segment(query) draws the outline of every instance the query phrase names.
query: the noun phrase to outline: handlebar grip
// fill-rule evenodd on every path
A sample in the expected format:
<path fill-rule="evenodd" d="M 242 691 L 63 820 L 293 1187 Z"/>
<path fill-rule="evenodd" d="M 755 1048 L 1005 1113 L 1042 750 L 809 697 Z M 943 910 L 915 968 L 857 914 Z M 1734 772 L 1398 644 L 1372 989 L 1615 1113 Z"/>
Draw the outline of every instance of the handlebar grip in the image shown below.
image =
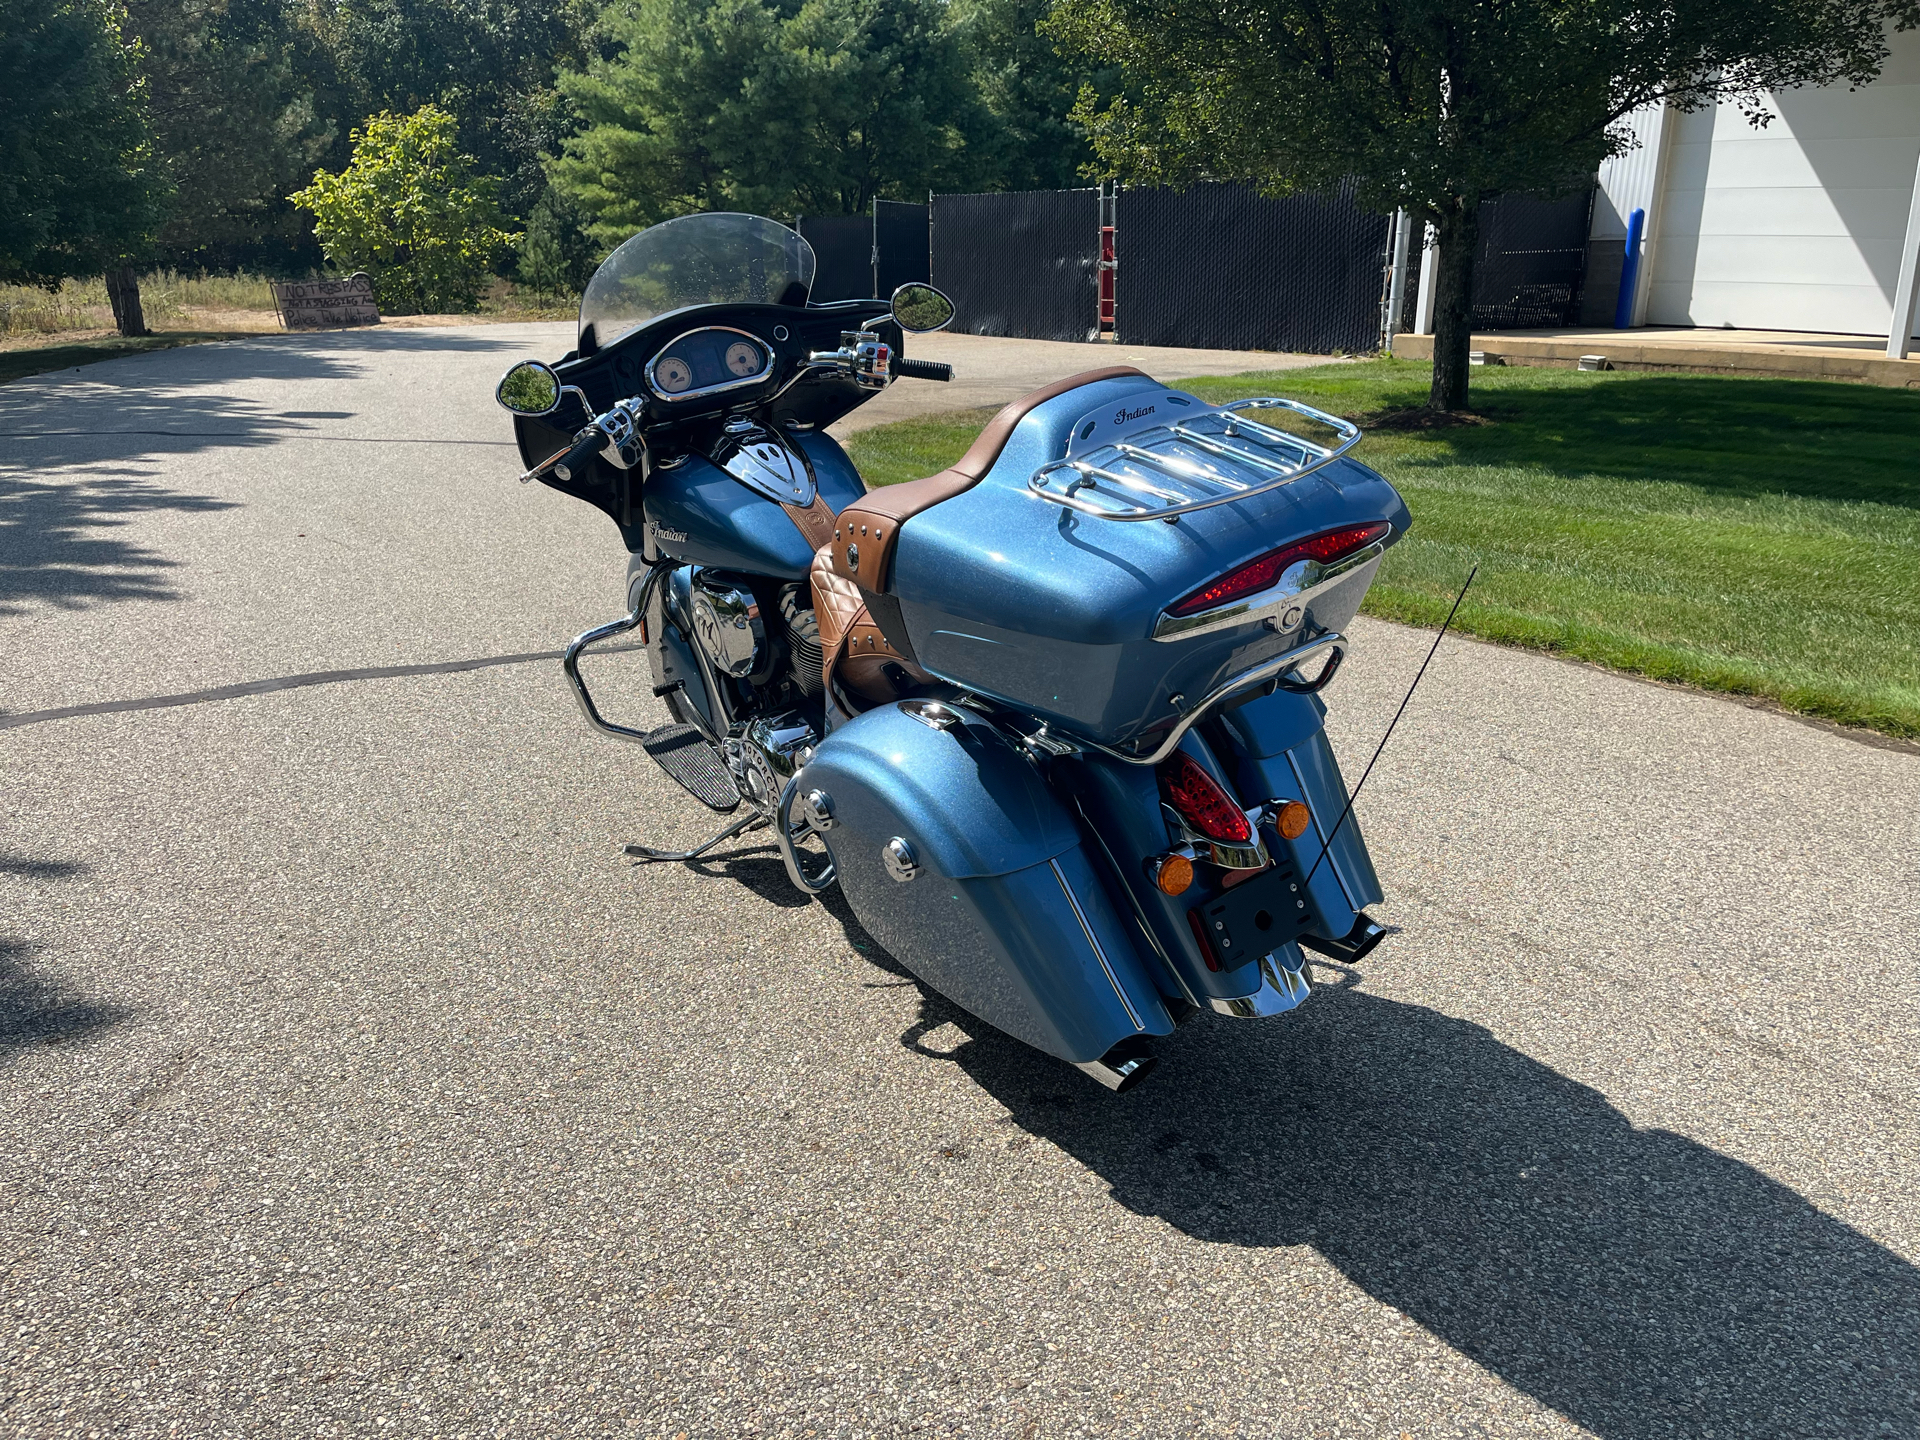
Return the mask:
<path fill-rule="evenodd" d="M 895 372 L 898 377 L 947 382 L 953 378 L 953 366 L 943 363 L 919 361 L 901 358 L 897 363 Z"/>
<path fill-rule="evenodd" d="M 607 437 L 597 426 L 589 426 L 577 436 L 573 445 L 565 452 L 551 461 L 548 468 L 561 481 L 568 482 L 592 457 L 600 452 L 606 443 Z"/>

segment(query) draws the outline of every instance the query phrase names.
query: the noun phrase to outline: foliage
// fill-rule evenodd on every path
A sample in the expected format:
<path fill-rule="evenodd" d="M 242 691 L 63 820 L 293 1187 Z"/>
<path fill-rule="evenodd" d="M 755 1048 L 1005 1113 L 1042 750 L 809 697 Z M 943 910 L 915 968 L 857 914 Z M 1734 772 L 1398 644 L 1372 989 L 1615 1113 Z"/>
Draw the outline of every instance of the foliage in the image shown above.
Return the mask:
<path fill-rule="evenodd" d="M 994 123 L 985 141 L 991 163 L 983 167 L 989 188 L 1011 190 L 1068 188 L 1084 183 L 1096 160 L 1085 127 L 1071 115 L 1082 87 L 1088 87 L 1096 97 L 1113 95 L 1119 82 L 1115 68 L 1093 70 L 1082 58 L 1065 56 L 1035 27 L 1052 9 L 1053 0 L 955 0 L 952 12 L 956 32 L 968 50 L 973 82 Z"/>
<path fill-rule="evenodd" d="M 1511 367 L 1478 378 L 1493 423 L 1432 430 L 1371 429 L 1358 454 L 1400 488 L 1415 517 L 1412 533 L 1392 550 L 1366 605 L 1370 614 L 1437 626 L 1472 563 L 1482 568 L 1455 626 L 1491 640 L 1564 654 L 1657 678 L 1765 698 L 1796 710 L 1899 735 L 1920 737 L 1920 569 L 1920 482 L 1912 463 L 1912 436 L 1920 431 L 1920 395 L 1839 383 L 1643 373 L 1596 373 Z M 1176 382 L 1209 401 L 1279 392 L 1360 420 L 1418 404 L 1429 384 L 1428 367 L 1392 361 Z M 951 465 L 994 412 L 982 410 L 882 426 L 853 436 L 852 454 L 871 485 L 910 479 Z"/>
<path fill-rule="evenodd" d="M 322 113 L 349 122 L 384 109 L 408 114 L 429 103 L 457 117 L 459 149 L 474 156 L 480 172 L 502 177 L 501 199 L 510 214 L 528 216 L 548 186 L 540 156 L 557 149 L 572 119 L 552 86 L 557 64 L 577 69 L 586 62 L 600 0 L 304 0 L 301 24 L 306 36 L 306 67 Z M 329 168 L 345 163 L 346 155 L 336 150 Z"/>
<path fill-rule="evenodd" d="M 568 197 L 552 189 L 535 204 L 517 248 L 517 276 L 520 282 L 537 293 L 553 295 L 577 295 L 583 292 L 601 257 L 602 249 L 585 232 L 586 217 Z"/>
<path fill-rule="evenodd" d="M 295 220 L 282 198 L 320 159 L 330 144 L 329 127 L 319 119 L 289 51 L 292 27 L 283 0 L 128 0 L 128 30 L 140 40 L 147 109 L 157 166 L 167 180 L 171 198 L 155 240 L 159 252 L 178 262 L 252 246 L 271 233 L 291 244 Z"/>
<path fill-rule="evenodd" d="M 96 273 L 142 249 L 156 221 L 165 186 L 153 168 L 137 68 L 138 49 L 121 38 L 121 13 L 105 0 L 0 0 L 0 280 L 55 283 L 64 277 Z"/>
<path fill-rule="evenodd" d="M 384 309 L 429 312 L 469 310 L 477 305 L 493 255 L 516 238 L 500 229 L 494 179 L 474 175 L 472 159 L 457 151 L 455 117 L 436 107 L 426 105 L 410 117 L 383 112 L 355 131 L 353 162 L 340 174 L 317 171 L 310 186 L 289 198 L 315 214 L 317 232 L 330 263 L 343 270 L 367 270 L 373 275 L 377 299 Z"/>
<path fill-rule="evenodd" d="M 964 50 L 947 27 L 940 0 L 804 0 L 796 5 L 764 0 L 638 0 L 629 11 L 609 12 L 605 24 L 616 53 L 559 79 L 585 122 L 551 170 L 556 185 L 593 216 L 592 234 L 609 246 L 670 215 L 719 208 L 774 215 L 862 213 L 876 196 L 923 200 L 929 187 L 962 185 L 974 177 L 969 145 L 991 122 L 970 84 Z"/>
<path fill-rule="evenodd" d="M 1432 406 L 1449 410 L 1466 404 L 1472 273 L 1479 202 L 1504 192 L 1564 190 L 1588 186 L 1599 161 L 1630 144 L 1622 119 L 1642 106 L 1665 99 L 1686 110 L 1730 97 L 1761 123 L 1768 88 L 1871 79 L 1887 54 L 1883 22 L 1920 20 L 1920 0 L 1675 0 L 1655 8 L 1634 0 L 1249 0 L 1199 6 L 1177 0 L 1063 0 L 1044 28 L 1082 53 L 1122 68 L 1130 92 L 1103 107 L 1089 94 L 1077 111 L 1109 171 L 1132 181 L 1179 184 L 1204 176 L 1253 180 L 1272 193 L 1330 188 L 1351 175 L 1363 202 L 1385 209 L 1402 206 L 1437 229 L 1440 248 Z"/>

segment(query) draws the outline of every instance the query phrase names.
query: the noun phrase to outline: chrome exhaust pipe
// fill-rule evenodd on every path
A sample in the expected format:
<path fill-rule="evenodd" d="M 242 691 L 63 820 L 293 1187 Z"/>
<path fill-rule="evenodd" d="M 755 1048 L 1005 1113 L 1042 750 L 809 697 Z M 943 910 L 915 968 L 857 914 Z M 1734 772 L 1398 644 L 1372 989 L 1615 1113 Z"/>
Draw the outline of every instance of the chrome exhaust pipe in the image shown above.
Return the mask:
<path fill-rule="evenodd" d="M 1146 1076 L 1156 1064 L 1156 1058 L 1147 1047 L 1144 1037 L 1135 1035 L 1122 1040 L 1097 1060 L 1089 1062 L 1076 1062 L 1076 1067 L 1113 1092 L 1123 1092 L 1131 1088 Z"/>
<path fill-rule="evenodd" d="M 1308 933 L 1300 934 L 1297 938 L 1298 943 L 1343 964 L 1356 964 L 1367 955 L 1391 932 L 1364 912 L 1359 912 L 1352 928 L 1343 939 L 1331 940 Z"/>

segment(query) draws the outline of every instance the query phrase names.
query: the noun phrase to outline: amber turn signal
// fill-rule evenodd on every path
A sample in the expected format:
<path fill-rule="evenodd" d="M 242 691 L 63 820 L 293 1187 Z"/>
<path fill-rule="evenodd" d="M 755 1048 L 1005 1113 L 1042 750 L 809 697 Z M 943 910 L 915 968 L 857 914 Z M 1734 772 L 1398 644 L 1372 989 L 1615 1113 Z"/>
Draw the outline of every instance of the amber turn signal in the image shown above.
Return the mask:
<path fill-rule="evenodd" d="M 1308 806 L 1297 800 L 1289 800 L 1280 806 L 1274 816 L 1274 822 L 1280 834 L 1289 841 L 1297 839 L 1305 833 L 1311 821 L 1311 815 Z"/>
<path fill-rule="evenodd" d="M 1150 858 L 1148 864 L 1149 874 L 1156 886 L 1164 893 L 1170 896 L 1177 896 L 1185 892 L 1191 885 L 1194 877 L 1193 865 L 1190 859 L 1177 852 Z"/>

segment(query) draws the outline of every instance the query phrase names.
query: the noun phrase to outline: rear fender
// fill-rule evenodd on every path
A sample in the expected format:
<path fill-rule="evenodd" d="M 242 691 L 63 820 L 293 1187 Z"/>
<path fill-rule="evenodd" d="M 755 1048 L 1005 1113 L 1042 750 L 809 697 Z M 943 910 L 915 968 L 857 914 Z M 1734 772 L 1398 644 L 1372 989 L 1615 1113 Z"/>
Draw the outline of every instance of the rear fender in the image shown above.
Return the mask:
<path fill-rule="evenodd" d="M 1318 919 L 1313 931 L 1332 940 L 1348 935 L 1360 911 L 1384 898 L 1356 813 L 1341 820 L 1349 792 L 1323 725 L 1325 707 L 1316 696 L 1299 696 L 1280 691 L 1225 712 L 1221 722 L 1237 753 L 1233 766 L 1236 789 L 1249 804 L 1267 800 L 1302 800 L 1313 817 L 1305 833 L 1289 842 L 1270 826 L 1263 835 L 1268 844 L 1289 851 L 1300 873 L 1314 872 L 1309 888 L 1309 899 Z M 1326 838 L 1338 826 L 1329 849 Z"/>

